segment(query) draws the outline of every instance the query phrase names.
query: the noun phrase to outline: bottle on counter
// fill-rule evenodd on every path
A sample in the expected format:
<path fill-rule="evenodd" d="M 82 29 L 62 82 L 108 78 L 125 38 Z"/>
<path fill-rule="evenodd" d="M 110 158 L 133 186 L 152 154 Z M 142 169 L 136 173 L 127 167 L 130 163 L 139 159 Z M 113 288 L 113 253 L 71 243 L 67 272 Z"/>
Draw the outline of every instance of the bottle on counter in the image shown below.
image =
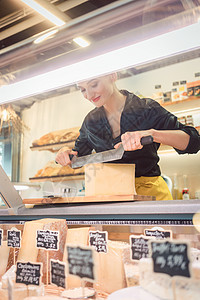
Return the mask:
<path fill-rule="evenodd" d="M 175 200 L 179 199 L 179 194 L 178 185 L 177 174 L 174 174 L 174 180 L 173 195 L 173 199 Z"/>
<path fill-rule="evenodd" d="M 183 177 L 184 187 L 182 191 L 182 199 L 185 200 L 189 200 L 190 199 L 189 194 L 189 190 L 187 186 L 188 186 L 187 183 L 187 175 L 184 175 Z"/>
<path fill-rule="evenodd" d="M 183 200 L 189 200 L 189 189 L 187 188 L 183 188 L 182 192 L 182 196 Z"/>

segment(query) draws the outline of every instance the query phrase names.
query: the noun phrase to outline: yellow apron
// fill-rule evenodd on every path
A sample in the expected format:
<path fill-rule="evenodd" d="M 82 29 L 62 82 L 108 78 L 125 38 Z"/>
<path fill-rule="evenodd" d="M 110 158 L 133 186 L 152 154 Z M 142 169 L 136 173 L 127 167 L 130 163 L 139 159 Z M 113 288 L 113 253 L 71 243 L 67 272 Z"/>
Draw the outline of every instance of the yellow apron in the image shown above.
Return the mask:
<path fill-rule="evenodd" d="M 135 185 L 137 194 L 140 195 L 156 196 L 156 200 L 173 200 L 172 196 L 167 185 L 167 184 L 161 176 L 151 177 L 142 177 L 144 176 L 135 178 Z"/>

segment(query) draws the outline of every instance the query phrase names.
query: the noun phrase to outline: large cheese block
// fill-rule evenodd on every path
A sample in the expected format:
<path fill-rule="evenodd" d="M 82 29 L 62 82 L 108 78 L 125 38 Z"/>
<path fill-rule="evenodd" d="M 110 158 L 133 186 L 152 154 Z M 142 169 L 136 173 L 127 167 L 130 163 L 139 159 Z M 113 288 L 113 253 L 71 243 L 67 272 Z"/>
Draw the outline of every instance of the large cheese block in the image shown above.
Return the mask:
<path fill-rule="evenodd" d="M 102 163 L 97 164 L 89 164 L 85 166 L 85 196 L 106 195 L 115 195 L 136 194 L 135 187 L 135 164 L 124 164 Z"/>
<path fill-rule="evenodd" d="M 67 263 L 67 250 L 66 246 L 69 245 L 81 246 L 85 246 L 89 245 L 89 231 L 92 230 L 91 227 L 84 227 L 80 228 L 76 228 L 68 229 L 67 234 L 65 246 L 64 256 L 63 257 L 63 261 Z M 69 288 L 73 288 L 80 287 L 81 285 L 81 281 L 79 277 L 71 275 L 68 275 L 66 279 L 66 286 Z"/>
<path fill-rule="evenodd" d="M 43 219 L 35 221 L 26 222 L 24 228 L 22 239 L 22 242 L 18 257 L 18 261 L 31 262 L 39 262 L 43 263 L 43 282 L 46 283 L 47 269 L 47 254 L 46 250 L 36 248 L 36 244 L 37 230 L 44 230 L 59 231 L 59 251 L 49 250 L 49 260 L 48 265 L 50 270 L 50 259 L 60 260 L 62 261 L 63 259 L 64 247 L 66 239 L 67 229 L 66 219 L 54 219 L 48 218 L 50 219 Z M 50 282 L 50 272 L 48 277 Z"/>
<path fill-rule="evenodd" d="M 97 277 L 97 282 L 95 285 L 96 289 L 107 293 L 111 293 L 117 290 L 127 287 L 123 261 L 123 253 L 129 248 L 129 244 L 124 242 L 112 241 L 108 240 L 108 252 L 106 253 L 100 253 L 98 254 Z"/>
<path fill-rule="evenodd" d="M 38 252 L 38 248 L 36 248 L 36 244 L 37 230 L 42 230 L 43 228 L 43 223 L 39 220 L 37 221 L 31 221 L 25 222 L 23 234 L 22 236 L 21 247 L 19 251 L 18 258 L 19 261 L 29 262 L 33 262 L 33 263 L 37 261 Z"/>
<path fill-rule="evenodd" d="M 58 260 L 62 261 L 63 260 L 64 248 L 66 239 L 67 231 L 67 227 L 66 220 L 64 219 L 44 219 L 40 221 L 43 223 L 43 230 L 59 231 L 59 248 L 57 251 L 51 250 L 49 250 L 49 256 L 48 254 L 49 259 L 48 264 L 48 281 L 50 284 L 50 259 Z M 37 261 L 43 263 L 43 277 L 42 282 L 47 283 L 47 256 L 47 251 L 43 249 L 39 249 L 37 259 Z"/>
<path fill-rule="evenodd" d="M 11 248 L 7 247 L 7 241 L 2 241 L 0 248 L 0 278 L 6 271 L 9 255 L 10 249 Z"/>

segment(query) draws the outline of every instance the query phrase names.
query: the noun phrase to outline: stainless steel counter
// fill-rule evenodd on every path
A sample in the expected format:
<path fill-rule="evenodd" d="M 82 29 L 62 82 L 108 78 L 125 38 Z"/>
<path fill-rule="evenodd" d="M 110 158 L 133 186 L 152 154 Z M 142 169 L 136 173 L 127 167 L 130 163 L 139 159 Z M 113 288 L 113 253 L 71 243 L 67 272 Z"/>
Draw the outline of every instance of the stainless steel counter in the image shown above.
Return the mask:
<path fill-rule="evenodd" d="M 200 213 L 200 200 L 175 200 L 171 201 L 167 201 L 127 202 L 104 203 L 80 204 L 56 204 L 36 206 L 32 208 L 22 207 L 18 207 L 17 215 L 13 215 L 6 209 L 0 209 L 0 220 L 27 220 L 45 217 L 56 217 L 65 218 L 68 220 L 76 221 L 80 220 L 91 221 L 115 221 L 119 220 L 123 221 L 146 220 L 179 220 L 191 222 L 193 214 L 199 211 Z"/>

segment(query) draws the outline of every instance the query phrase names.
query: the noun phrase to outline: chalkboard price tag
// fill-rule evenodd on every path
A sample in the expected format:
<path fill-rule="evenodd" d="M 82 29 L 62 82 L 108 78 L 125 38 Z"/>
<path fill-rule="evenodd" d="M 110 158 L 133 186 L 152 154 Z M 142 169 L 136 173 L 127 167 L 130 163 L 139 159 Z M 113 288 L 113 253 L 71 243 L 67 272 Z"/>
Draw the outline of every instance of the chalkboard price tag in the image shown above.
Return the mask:
<path fill-rule="evenodd" d="M 27 285 L 34 285 L 39 286 L 40 284 L 41 273 L 42 265 L 41 263 L 33 264 L 29 262 L 17 262 L 16 275 L 16 283 L 19 283 Z"/>
<path fill-rule="evenodd" d="M 131 235 L 129 239 L 131 248 L 131 259 L 134 260 L 140 260 L 141 258 L 145 258 L 149 257 L 149 246 L 148 242 L 150 238 L 142 235 L 139 236 L 135 235 Z"/>
<path fill-rule="evenodd" d="M 157 229 L 145 229 L 144 231 L 144 235 L 149 237 L 153 237 L 157 239 L 171 239 L 172 237 L 172 231 L 168 230 L 170 231 L 168 231 Z"/>
<path fill-rule="evenodd" d="M 153 261 L 153 268 L 154 272 L 159 273 L 165 273 L 171 276 L 176 276 L 191 277 L 190 267 L 189 250 L 189 244 L 185 242 L 181 242 L 169 241 L 168 240 L 164 241 L 152 241 L 151 239 L 150 244 L 150 256 L 152 257 Z"/>
<path fill-rule="evenodd" d="M 108 235 L 107 231 L 90 231 L 89 234 L 89 245 L 94 247 L 97 252 L 102 252 L 107 253 L 107 245 Z"/>
<path fill-rule="evenodd" d="M 0 247 L 2 245 L 3 231 L 4 230 L 0 229 Z"/>
<path fill-rule="evenodd" d="M 37 230 L 37 248 L 40 248 L 48 250 L 59 250 L 59 231 L 41 230 Z"/>
<path fill-rule="evenodd" d="M 94 255 L 94 251 L 93 249 L 89 247 L 85 247 L 67 246 L 67 250 L 68 272 L 71 275 L 75 275 L 83 279 L 83 278 L 89 281 L 95 281 L 96 278 L 95 273 Z"/>
<path fill-rule="evenodd" d="M 16 229 L 12 229 L 14 230 L 7 230 L 7 246 L 9 247 L 16 248 L 20 248 L 21 246 L 21 231 Z"/>
<path fill-rule="evenodd" d="M 51 283 L 56 285 L 65 289 L 66 285 L 65 287 L 65 263 L 61 262 L 60 261 L 51 259 L 50 261 L 51 267 Z"/>

